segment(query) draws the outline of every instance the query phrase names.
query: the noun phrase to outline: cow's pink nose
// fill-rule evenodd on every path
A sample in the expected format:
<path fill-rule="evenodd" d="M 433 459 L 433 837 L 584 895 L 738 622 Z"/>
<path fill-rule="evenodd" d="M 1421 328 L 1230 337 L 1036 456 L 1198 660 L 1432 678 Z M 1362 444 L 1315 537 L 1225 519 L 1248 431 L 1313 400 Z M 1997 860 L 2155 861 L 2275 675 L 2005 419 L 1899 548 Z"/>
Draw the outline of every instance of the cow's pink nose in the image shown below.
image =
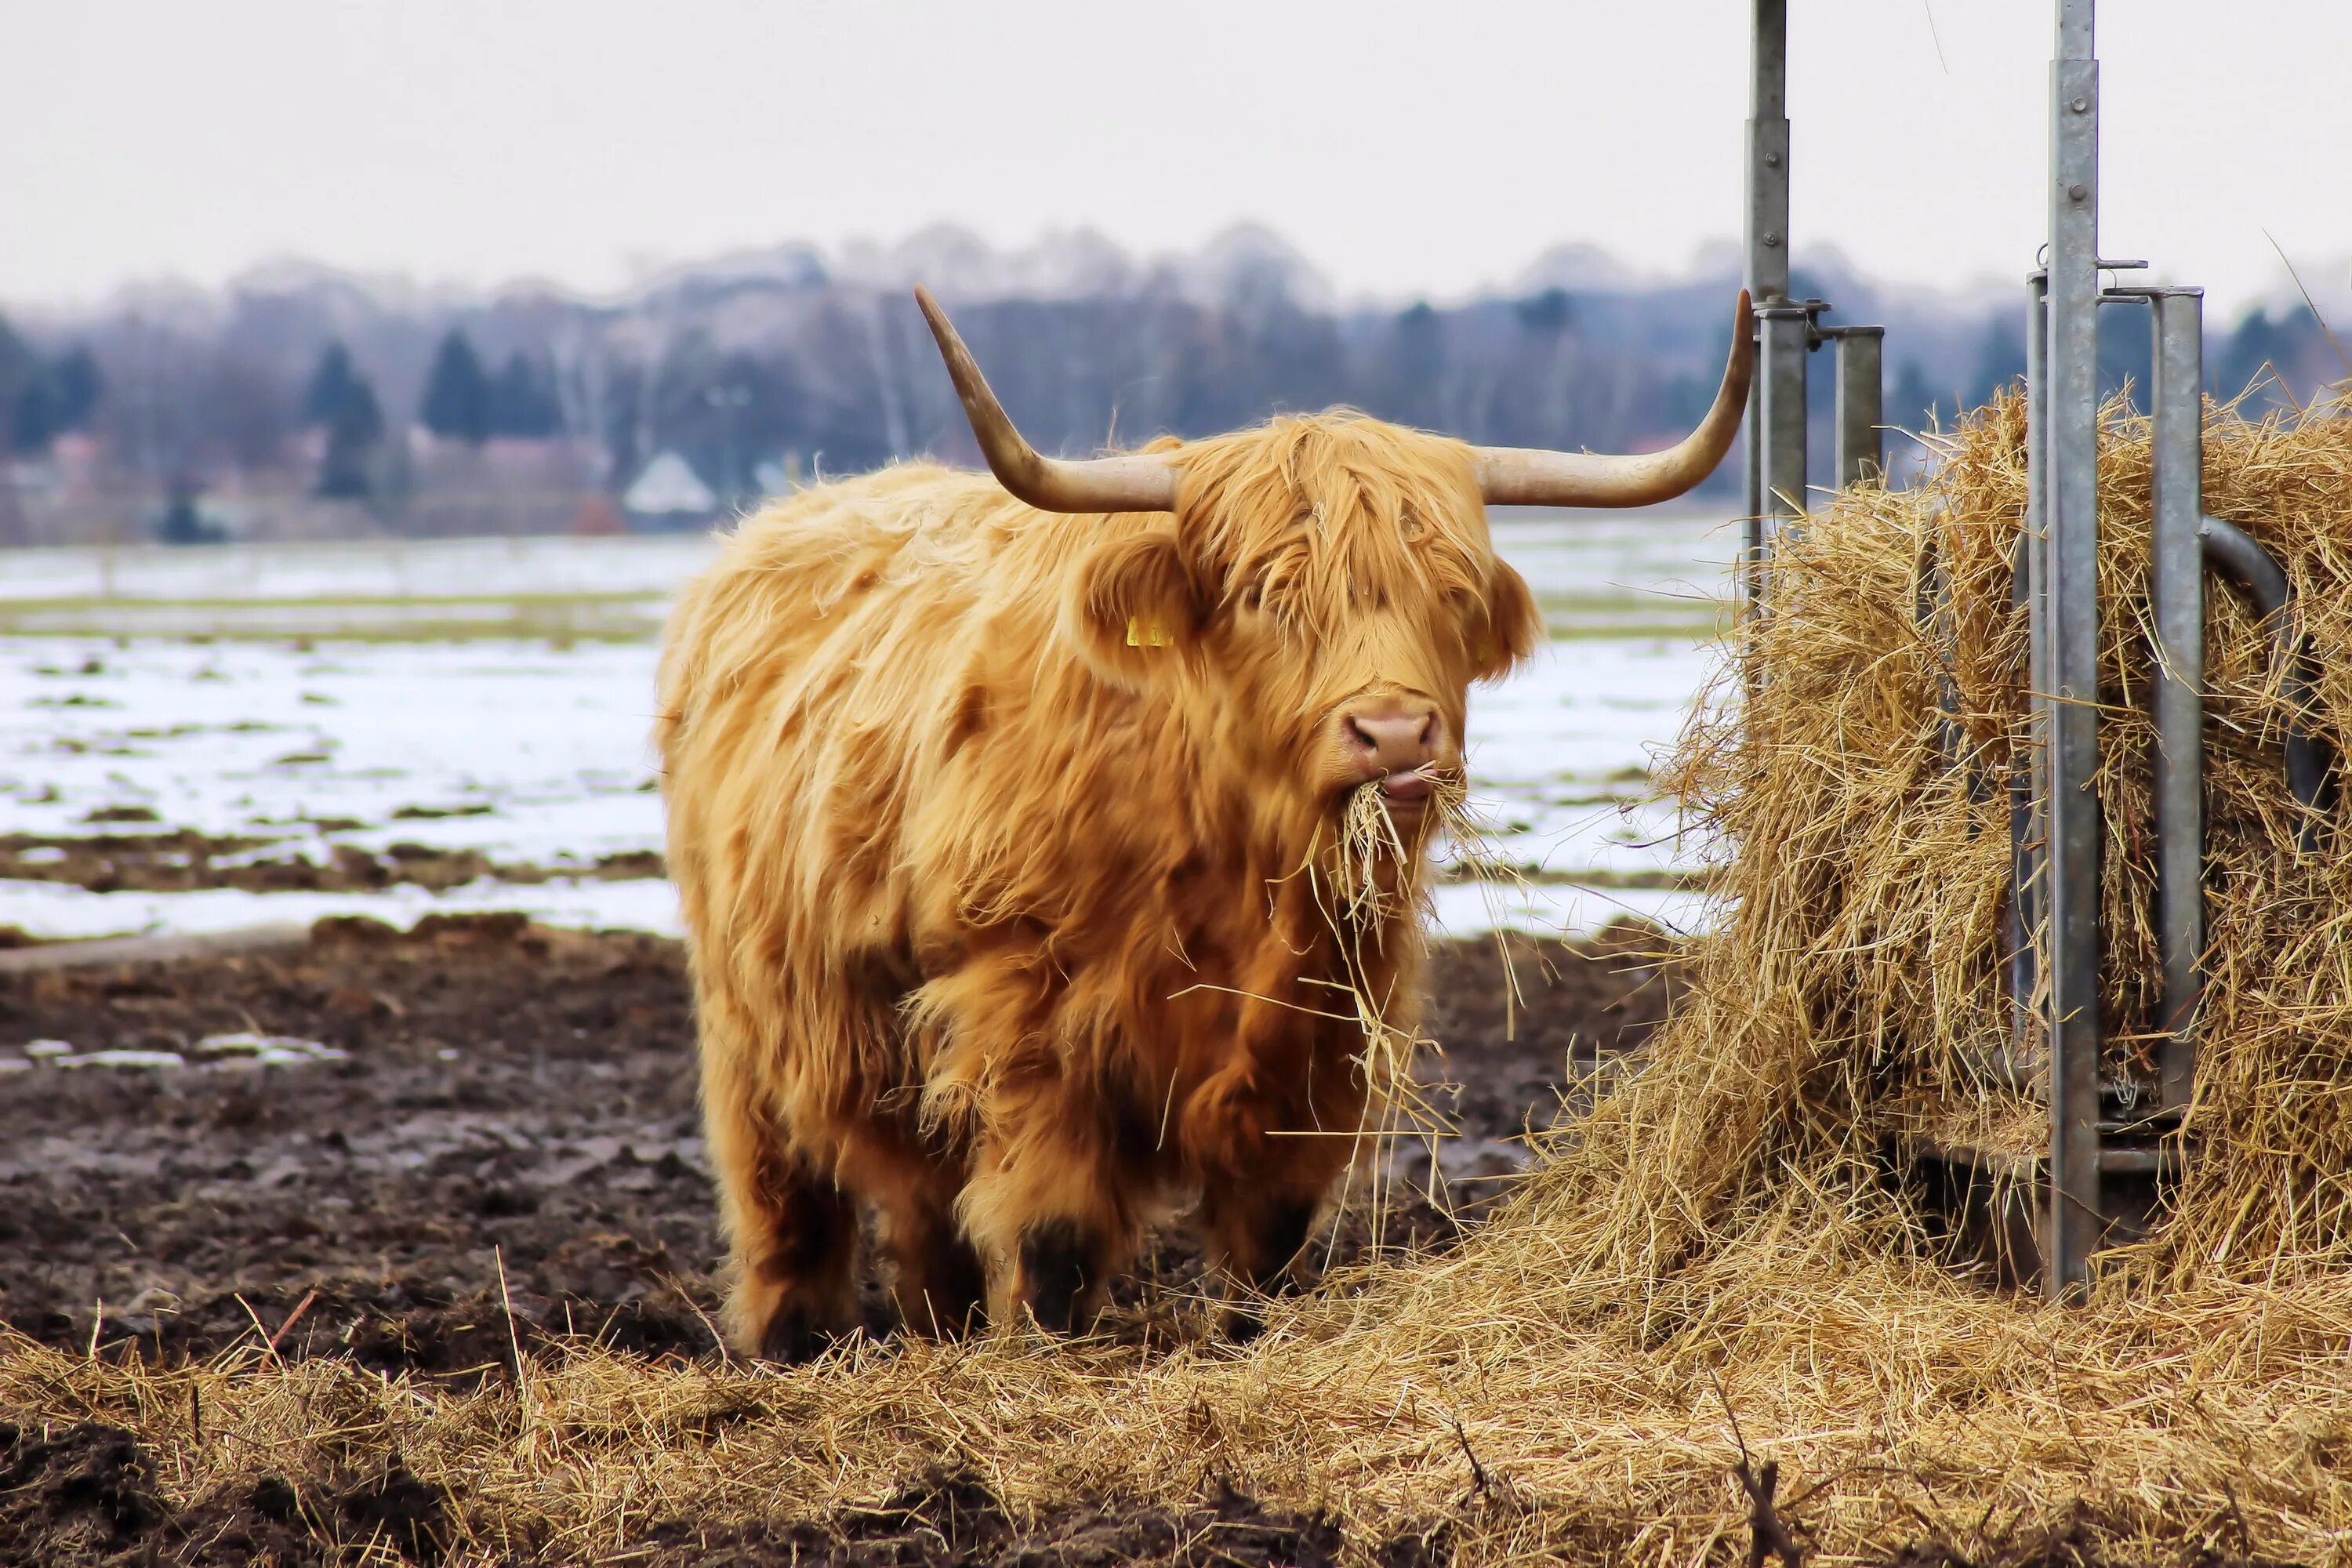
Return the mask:
<path fill-rule="evenodd" d="M 1443 721 L 1433 708 L 1394 706 L 1349 714 L 1342 719 L 1343 735 L 1367 777 L 1411 771 L 1433 761 L 1443 736 Z"/>

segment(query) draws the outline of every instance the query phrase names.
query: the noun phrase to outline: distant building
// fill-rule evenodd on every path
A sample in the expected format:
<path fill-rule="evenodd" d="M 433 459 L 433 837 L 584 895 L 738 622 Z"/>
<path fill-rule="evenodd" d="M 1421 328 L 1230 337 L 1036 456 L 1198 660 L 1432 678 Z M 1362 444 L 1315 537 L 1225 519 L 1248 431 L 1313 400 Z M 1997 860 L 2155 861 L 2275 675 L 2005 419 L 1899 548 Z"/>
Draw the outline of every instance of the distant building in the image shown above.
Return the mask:
<path fill-rule="evenodd" d="M 676 449 L 665 449 L 648 461 L 623 494 L 623 506 L 629 514 L 657 526 L 681 527 L 712 516 L 718 510 L 718 497 Z"/>

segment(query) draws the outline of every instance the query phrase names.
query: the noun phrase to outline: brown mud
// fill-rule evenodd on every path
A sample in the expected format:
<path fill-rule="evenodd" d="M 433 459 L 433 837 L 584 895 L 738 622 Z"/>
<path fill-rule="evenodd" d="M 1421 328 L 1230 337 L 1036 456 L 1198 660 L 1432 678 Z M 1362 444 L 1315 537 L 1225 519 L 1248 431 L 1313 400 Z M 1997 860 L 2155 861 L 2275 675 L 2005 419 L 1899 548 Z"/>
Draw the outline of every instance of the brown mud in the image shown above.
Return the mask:
<path fill-rule="evenodd" d="M 496 859 L 477 850 L 397 840 L 376 851 L 331 836 L 368 830 L 370 825 L 349 817 L 306 820 L 299 836 L 266 830 L 221 836 L 163 826 L 155 812 L 145 806 L 108 806 L 93 811 L 83 820 L 110 831 L 71 835 L 0 834 L 0 879 L 50 882 L 94 891 L 184 892 L 224 889 L 257 892 L 368 892 L 406 884 L 439 892 L 483 879 L 530 886 L 556 879 L 621 880 L 667 877 L 666 858 L 656 850 L 628 851 L 555 865 Z M 1536 885 L 1568 882 L 1596 889 L 1687 889 L 1706 886 L 1706 873 L 1664 869 L 1559 869 L 1485 858 L 1439 868 L 1441 879 L 1461 882 L 1498 877 Z M 393 826 L 489 814 L 488 805 L 448 807 L 404 806 L 389 814 Z"/>
<path fill-rule="evenodd" d="M 177 1363 L 241 1348 L 287 1360 L 326 1355 L 462 1389 L 583 1338 L 648 1357 L 714 1358 L 719 1244 L 697 1110 L 688 991 L 677 943 L 634 933 L 562 933 L 497 915 L 427 919 L 405 935 L 364 920 L 321 921 L 303 949 L 182 963 L 0 973 L 0 1064 L 32 1042 L 183 1054 L 189 1066 L 132 1070 L 37 1064 L 0 1074 L 0 1323 L 74 1352 Z M 1433 1097 L 1461 1133 L 1441 1144 L 1435 1197 L 1426 1147 L 1400 1148 L 1379 1242 L 1388 1247 L 1451 1247 L 1519 1160 L 1515 1138 L 1552 1120 L 1598 1058 L 1638 1043 L 1662 1016 L 1673 981 L 1654 932 L 1628 925 L 1589 945 L 1510 940 L 1515 1003 L 1493 941 L 1443 945 L 1432 964 Z M 290 1477 L 197 1520 L 164 1508 L 128 1434 L 0 1409 L 0 1562 L 29 1539 L 69 1542 L 41 1561 L 312 1562 L 320 1542 L 375 1536 L 415 1562 L 434 1562 L 448 1541 L 447 1505 L 406 1476 Z M 709 1565 L 804 1560 L 859 1563 L 1153 1561 L 1301 1564 L 1330 1560 L 1338 1537 L 1326 1523 L 1263 1514 L 1237 1494 L 1206 1499 L 1193 1513 L 1076 1507 L 1024 1531 L 965 1480 L 938 1478 L 867 1513 L 809 1524 L 805 1538 L 706 1536 L 683 1522 L 655 1531 L 656 1561 Z M 1122 1284 L 1106 1332 L 1153 1343 L 1205 1333 L 1197 1258 L 1181 1229 L 1155 1237 L 1137 1277 Z M 346 1054 L 278 1066 L 193 1055 L 204 1037 L 240 1031 L 295 1036 Z M 1318 1261 L 1360 1259 L 1377 1239 L 1360 1205 L 1340 1218 Z M 1381 1561 L 1423 1562 L 1431 1545 L 1381 1543 Z"/>
<path fill-rule="evenodd" d="M 542 866 L 496 861 L 479 852 L 396 841 L 379 853 L 351 844 L 256 835 L 209 836 L 186 828 L 73 836 L 0 835 L 0 879 L 74 885 L 94 892 L 179 892 L 228 888 L 252 892 L 366 892 L 407 883 L 438 892 L 483 879 L 532 885 L 557 879 L 629 879 L 662 877 L 663 858 L 650 850 L 616 854 L 579 865 Z M 394 813 L 395 821 L 468 814 L 411 807 Z M 359 829 L 358 821 L 313 824 L 322 831 Z M 326 849 L 325 859 L 310 859 L 296 844 Z"/>

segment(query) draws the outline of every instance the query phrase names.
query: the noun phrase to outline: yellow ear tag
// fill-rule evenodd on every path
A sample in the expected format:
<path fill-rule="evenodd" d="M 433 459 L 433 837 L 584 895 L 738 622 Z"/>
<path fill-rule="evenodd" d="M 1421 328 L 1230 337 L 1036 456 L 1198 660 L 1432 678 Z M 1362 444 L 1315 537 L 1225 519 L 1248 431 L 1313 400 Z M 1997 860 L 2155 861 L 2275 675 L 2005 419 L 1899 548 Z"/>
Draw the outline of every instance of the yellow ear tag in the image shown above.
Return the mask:
<path fill-rule="evenodd" d="M 1473 650 L 1474 661 L 1483 666 L 1493 661 L 1498 650 L 1491 638 L 1482 636 L 1474 642 Z"/>
<path fill-rule="evenodd" d="M 1165 627 L 1155 620 L 1147 626 L 1138 617 L 1130 616 L 1127 628 L 1127 644 L 1130 647 L 1165 647 L 1172 641 Z"/>

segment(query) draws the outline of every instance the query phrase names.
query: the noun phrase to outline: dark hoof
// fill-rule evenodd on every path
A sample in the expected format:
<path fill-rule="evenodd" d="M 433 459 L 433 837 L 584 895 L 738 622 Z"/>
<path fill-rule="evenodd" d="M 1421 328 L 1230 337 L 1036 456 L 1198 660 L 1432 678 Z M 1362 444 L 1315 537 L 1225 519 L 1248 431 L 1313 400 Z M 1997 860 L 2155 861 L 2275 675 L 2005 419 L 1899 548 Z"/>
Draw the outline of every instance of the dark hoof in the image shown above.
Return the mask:
<path fill-rule="evenodd" d="M 798 1365 L 815 1359 L 830 1348 L 831 1337 L 816 1327 L 804 1309 L 795 1306 L 782 1307 L 771 1321 L 761 1341 L 759 1353 L 761 1360 L 786 1365 Z"/>
<path fill-rule="evenodd" d="M 945 1341 L 959 1341 L 985 1331 L 987 1321 L 984 1302 L 971 1298 L 950 1300 L 943 1308 L 926 1296 L 910 1304 L 898 1300 L 897 1321 L 892 1326 L 914 1337 Z"/>
<path fill-rule="evenodd" d="M 985 1328 L 986 1280 L 977 1256 L 969 1247 L 958 1242 L 932 1258 L 926 1289 L 910 1298 L 901 1293 L 895 1298 L 899 1327 L 913 1336 L 957 1341 Z"/>
<path fill-rule="evenodd" d="M 1288 1283 L 1290 1268 L 1304 1249 L 1317 1206 L 1316 1202 L 1293 1200 L 1276 1205 L 1264 1217 L 1255 1238 L 1255 1255 L 1260 1262 L 1251 1272 L 1250 1283 L 1262 1293 L 1280 1294 Z"/>
<path fill-rule="evenodd" d="M 1067 1220 L 1055 1220 L 1031 1227 L 1021 1237 L 1021 1256 L 1028 1310 L 1039 1327 L 1048 1332 L 1066 1335 L 1075 1332 L 1079 1307 L 1088 1286 L 1092 1247 L 1078 1226 Z"/>

